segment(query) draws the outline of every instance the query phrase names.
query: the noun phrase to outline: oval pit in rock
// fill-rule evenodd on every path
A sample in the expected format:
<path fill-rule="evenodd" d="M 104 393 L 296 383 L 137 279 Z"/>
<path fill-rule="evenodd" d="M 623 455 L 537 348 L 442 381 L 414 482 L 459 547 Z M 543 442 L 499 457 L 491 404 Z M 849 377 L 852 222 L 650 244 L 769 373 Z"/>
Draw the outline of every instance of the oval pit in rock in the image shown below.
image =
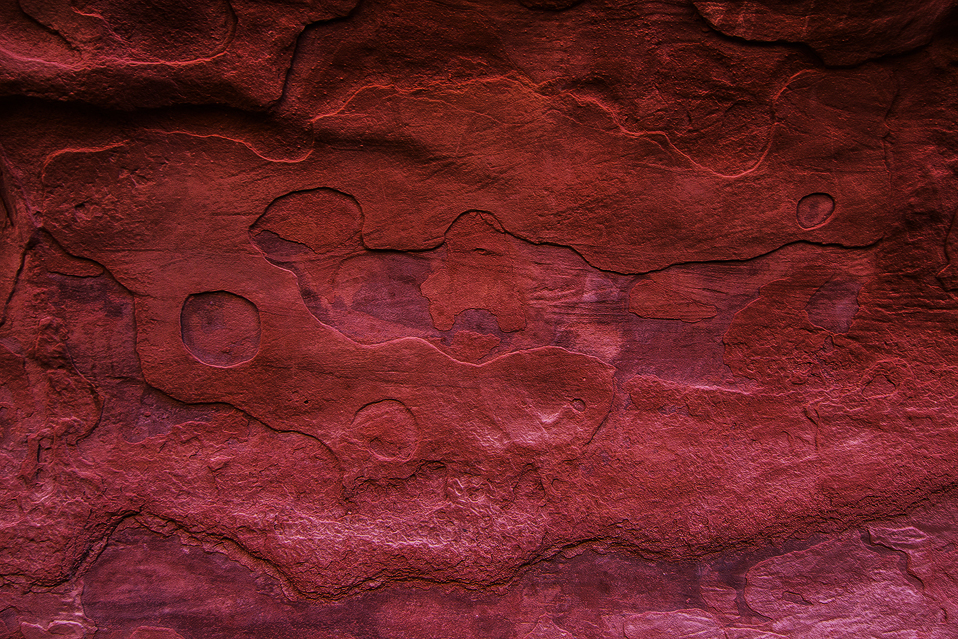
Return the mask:
<path fill-rule="evenodd" d="M 826 223 L 831 217 L 834 211 L 835 206 L 835 202 L 831 195 L 824 193 L 812 193 L 802 198 L 798 203 L 796 214 L 799 225 L 804 229 L 809 230 L 820 226 Z"/>
<path fill-rule="evenodd" d="M 356 413 L 351 428 L 353 437 L 365 443 L 371 453 L 382 460 L 401 460 L 408 459 L 414 451 L 418 442 L 418 427 L 414 415 L 401 401 L 386 399 L 365 406 Z"/>
<path fill-rule="evenodd" d="M 225 291 L 213 291 L 190 295 L 183 304 L 180 319 L 182 340 L 187 350 L 197 359 L 207 365 L 218 367 L 230 367 L 252 360 L 259 350 L 261 330 L 258 308 L 244 297 Z"/>

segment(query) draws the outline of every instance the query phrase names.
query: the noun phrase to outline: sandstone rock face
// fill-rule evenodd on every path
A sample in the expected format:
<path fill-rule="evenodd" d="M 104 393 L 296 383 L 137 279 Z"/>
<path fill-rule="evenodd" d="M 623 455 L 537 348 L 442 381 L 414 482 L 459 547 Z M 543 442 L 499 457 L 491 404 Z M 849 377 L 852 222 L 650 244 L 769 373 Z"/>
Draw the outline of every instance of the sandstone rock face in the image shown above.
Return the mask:
<path fill-rule="evenodd" d="M 146 639 L 217 637 L 581 639 L 843 637 L 944 638 L 958 636 L 958 104 L 958 10 L 952 0 L 895 2 L 518 0 L 4 0 L 0 13 L 0 637 Z"/>
<path fill-rule="evenodd" d="M 840 3 L 821 3 L 814 0 L 692 0 L 709 24 L 724 34 L 752 41 L 801 43 L 811 46 L 827 64 L 839 66 L 859 64 L 874 58 L 906 52 L 927 44 L 958 5 L 952 0 L 868 0 Z"/>

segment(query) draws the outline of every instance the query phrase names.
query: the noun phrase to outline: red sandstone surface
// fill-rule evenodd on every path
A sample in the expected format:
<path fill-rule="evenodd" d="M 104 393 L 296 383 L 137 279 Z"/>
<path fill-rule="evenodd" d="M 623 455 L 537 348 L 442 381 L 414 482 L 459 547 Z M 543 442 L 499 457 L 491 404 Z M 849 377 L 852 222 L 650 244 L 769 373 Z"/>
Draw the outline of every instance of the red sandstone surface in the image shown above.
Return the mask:
<path fill-rule="evenodd" d="M 955 0 L 577 0 L 2 0 L 0 12 L 0 636 L 16 638 L 597 639 L 958 638 L 958 4 Z"/>

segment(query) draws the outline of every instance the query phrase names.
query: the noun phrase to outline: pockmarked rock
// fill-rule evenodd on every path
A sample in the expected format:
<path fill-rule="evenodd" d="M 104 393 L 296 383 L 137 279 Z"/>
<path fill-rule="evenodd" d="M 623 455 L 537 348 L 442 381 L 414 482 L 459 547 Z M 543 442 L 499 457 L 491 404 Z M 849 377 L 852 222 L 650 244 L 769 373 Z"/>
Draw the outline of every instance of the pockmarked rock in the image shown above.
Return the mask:
<path fill-rule="evenodd" d="M 0 2 L 0 636 L 165 639 L 264 637 L 422 639 L 895 637 L 942 639 L 956 634 L 958 414 L 958 179 L 958 15 L 953 0 L 849 3 L 761 0 L 442 0 L 18 1 Z"/>

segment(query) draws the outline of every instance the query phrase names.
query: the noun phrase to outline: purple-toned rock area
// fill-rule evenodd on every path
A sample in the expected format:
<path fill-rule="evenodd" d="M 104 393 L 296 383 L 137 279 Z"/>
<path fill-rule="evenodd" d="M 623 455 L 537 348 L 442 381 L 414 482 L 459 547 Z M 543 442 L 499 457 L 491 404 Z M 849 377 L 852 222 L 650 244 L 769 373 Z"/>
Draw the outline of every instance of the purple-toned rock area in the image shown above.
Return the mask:
<path fill-rule="evenodd" d="M 39 639 L 958 639 L 958 0 L 0 0 L 0 638 Z"/>

